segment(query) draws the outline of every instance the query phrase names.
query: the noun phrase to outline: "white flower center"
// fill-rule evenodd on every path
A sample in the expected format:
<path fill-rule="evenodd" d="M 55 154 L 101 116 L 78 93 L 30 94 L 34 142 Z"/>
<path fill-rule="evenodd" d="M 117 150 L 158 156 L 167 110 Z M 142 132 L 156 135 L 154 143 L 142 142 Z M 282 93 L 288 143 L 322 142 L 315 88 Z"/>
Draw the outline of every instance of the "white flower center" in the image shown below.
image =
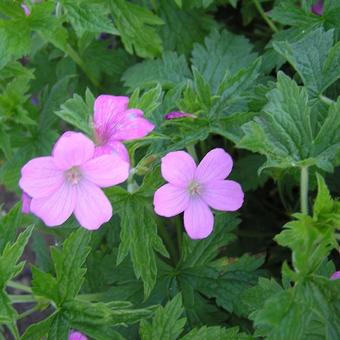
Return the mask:
<path fill-rule="evenodd" d="M 79 183 L 82 177 L 81 171 L 80 171 L 79 167 L 75 166 L 69 169 L 65 172 L 65 177 L 69 184 L 75 185 Z"/>
<path fill-rule="evenodd" d="M 196 196 L 200 194 L 202 189 L 201 184 L 197 183 L 199 182 L 193 181 L 188 185 L 188 187 L 187 188 L 189 192 L 190 195 L 192 196 Z"/>

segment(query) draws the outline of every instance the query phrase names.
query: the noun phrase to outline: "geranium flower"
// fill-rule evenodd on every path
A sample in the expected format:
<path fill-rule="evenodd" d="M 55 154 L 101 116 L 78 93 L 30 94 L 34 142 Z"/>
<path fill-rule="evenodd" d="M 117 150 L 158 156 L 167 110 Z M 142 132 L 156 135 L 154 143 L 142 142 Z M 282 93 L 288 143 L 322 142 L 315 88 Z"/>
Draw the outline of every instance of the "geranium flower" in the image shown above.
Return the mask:
<path fill-rule="evenodd" d="M 68 340 L 86 340 L 88 339 L 85 335 L 80 332 L 76 331 L 71 331 L 69 334 Z"/>
<path fill-rule="evenodd" d="M 224 179 L 230 174 L 233 164 L 232 157 L 222 149 L 218 148 L 210 151 L 197 166 L 191 156 L 187 153 L 183 151 L 170 152 L 161 160 L 161 169 L 162 175 L 169 183 L 162 186 L 155 192 L 154 199 L 154 204 L 155 212 L 159 215 L 167 217 L 171 217 L 179 214 L 184 211 L 184 226 L 190 238 L 195 239 L 203 239 L 210 235 L 213 229 L 214 218 L 210 208 L 223 211 L 234 211 L 239 209 L 243 205 L 244 194 L 240 185 L 234 181 Z"/>
<path fill-rule="evenodd" d="M 129 98 L 124 96 L 99 95 L 96 99 L 94 105 L 94 119 L 95 137 L 97 145 L 95 155 L 97 156 L 105 154 L 116 153 L 122 157 L 125 161 L 129 162 L 128 152 L 126 148 L 121 142 L 136 139 L 144 137 L 154 129 L 154 125 L 146 119 L 144 117 L 143 111 L 134 108 L 132 109 L 128 109 Z"/>
<path fill-rule="evenodd" d="M 27 5 L 23 4 L 21 4 L 21 8 L 23 9 L 25 16 L 30 16 L 31 13 L 30 10 Z"/>
<path fill-rule="evenodd" d="M 192 114 L 188 114 L 188 113 L 173 111 L 175 112 L 170 112 L 164 115 L 164 119 L 169 120 L 183 118 L 188 117 L 192 118 L 196 118 L 196 116 Z"/>
<path fill-rule="evenodd" d="M 98 229 L 104 223 L 110 220 L 112 213 L 112 205 L 99 187 L 109 187 L 124 182 L 129 176 L 129 164 L 116 155 L 104 155 L 94 158 L 95 146 L 91 140 L 81 133 L 71 132 L 66 132 L 59 139 L 55 145 L 51 156 L 35 158 L 28 162 L 22 169 L 19 185 L 24 192 L 32 198 L 29 209 L 34 214 L 43 220 L 47 226 L 56 226 L 65 222 L 73 212 L 81 226 L 90 230 Z"/>

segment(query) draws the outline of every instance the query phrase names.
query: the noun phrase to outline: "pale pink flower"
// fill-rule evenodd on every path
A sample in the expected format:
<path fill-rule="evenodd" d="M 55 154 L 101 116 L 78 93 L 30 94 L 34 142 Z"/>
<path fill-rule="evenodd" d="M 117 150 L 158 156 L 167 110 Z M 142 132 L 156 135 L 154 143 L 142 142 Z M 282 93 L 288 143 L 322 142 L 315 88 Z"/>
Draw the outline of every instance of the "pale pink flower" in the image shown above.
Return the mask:
<path fill-rule="evenodd" d="M 202 239 L 207 237 L 213 230 L 214 218 L 210 208 L 223 211 L 236 211 L 242 206 L 244 198 L 244 194 L 241 187 L 237 182 L 224 179 L 230 174 L 233 164 L 232 157 L 222 149 L 217 148 L 210 151 L 197 166 L 191 156 L 187 153 L 183 151 L 170 152 L 166 156 L 162 158 L 161 167 L 162 176 L 169 182 L 161 187 L 155 192 L 154 199 L 154 204 L 155 212 L 159 215 L 167 217 L 171 217 L 179 214 L 184 211 L 184 226 L 190 238 L 195 239 Z"/>
<path fill-rule="evenodd" d="M 330 279 L 333 280 L 335 280 L 340 279 L 340 271 L 337 271 L 332 274 Z"/>
<path fill-rule="evenodd" d="M 23 4 L 21 4 L 21 8 L 22 8 L 25 14 L 25 16 L 30 16 L 31 13 L 30 10 L 27 5 Z"/>
<path fill-rule="evenodd" d="M 144 137 L 154 129 L 154 125 L 146 119 L 144 117 L 143 111 L 135 108 L 130 109 L 128 108 L 129 98 L 125 96 L 100 95 L 100 96 L 96 98 L 94 105 L 94 119 L 95 137 L 97 145 L 95 153 L 96 156 L 112 153 L 116 153 L 122 157 L 125 161 L 129 161 L 128 151 L 122 142 Z"/>
<path fill-rule="evenodd" d="M 30 206 L 32 198 L 26 193 L 24 192 L 23 191 L 21 199 L 22 201 L 22 213 L 27 214 L 31 213 L 30 212 Z"/>
<path fill-rule="evenodd" d="M 169 120 L 183 118 L 188 117 L 192 118 L 196 118 L 196 116 L 192 114 L 182 112 L 172 111 L 174 112 L 170 112 L 164 115 L 164 119 Z"/>
<path fill-rule="evenodd" d="M 112 213 L 112 206 L 100 187 L 109 187 L 124 182 L 128 177 L 130 165 L 115 154 L 104 155 L 94 158 L 95 146 L 91 140 L 81 133 L 71 132 L 66 132 L 59 139 L 55 145 L 51 156 L 35 158 L 28 162 L 21 170 L 21 178 L 19 184 L 22 190 L 32 198 L 30 206 L 31 212 L 43 220 L 47 226 L 56 226 L 65 222 L 73 212 L 81 226 L 90 230 L 98 229 L 104 223 L 110 220 Z"/>
<path fill-rule="evenodd" d="M 71 331 L 69 334 L 68 340 L 86 340 L 88 339 L 85 335 L 78 331 Z"/>

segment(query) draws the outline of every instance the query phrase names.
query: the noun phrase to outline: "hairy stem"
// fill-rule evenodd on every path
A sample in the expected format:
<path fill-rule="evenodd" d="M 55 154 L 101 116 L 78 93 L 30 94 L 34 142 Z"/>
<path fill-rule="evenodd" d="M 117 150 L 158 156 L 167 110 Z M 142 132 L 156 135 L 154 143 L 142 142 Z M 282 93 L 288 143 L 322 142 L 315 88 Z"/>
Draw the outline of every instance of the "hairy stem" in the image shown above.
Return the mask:
<path fill-rule="evenodd" d="M 271 20 L 266 14 L 263 9 L 259 1 L 257 0 L 253 0 L 253 2 L 256 8 L 260 15 L 271 29 L 273 32 L 277 33 L 278 31 L 277 27 L 275 25 Z"/>
<path fill-rule="evenodd" d="M 12 303 L 27 303 L 34 302 L 36 301 L 33 295 L 9 295 L 9 297 Z"/>
<path fill-rule="evenodd" d="M 302 213 L 307 215 L 308 213 L 308 186 L 309 178 L 308 171 L 308 167 L 303 167 L 301 168 L 300 185 L 300 197 L 301 211 Z"/>
<path fill-rule="evenodd" d="M 324 103 L 328 105 L 334 104 L 336 102 L 331 99 L 323 95 L 319 95 L 319 99 Z"/>

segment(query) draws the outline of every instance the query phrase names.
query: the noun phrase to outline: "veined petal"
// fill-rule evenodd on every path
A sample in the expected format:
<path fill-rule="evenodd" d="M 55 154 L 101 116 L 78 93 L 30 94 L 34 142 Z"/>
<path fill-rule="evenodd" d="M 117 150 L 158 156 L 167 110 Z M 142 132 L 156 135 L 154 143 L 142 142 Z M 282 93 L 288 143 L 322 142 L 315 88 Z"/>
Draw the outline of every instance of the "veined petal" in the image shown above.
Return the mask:
<path fill-rule="evenodd" d="M 65 132 L 59 139 L 56 143 L 53 149 L 52 155 L 55 163 L 58 168 L 65 170 L 70 168 L 74 166 L 78 166 L 84 163 L 93 157 L 95 147 L 93 142 L 87 137 L 84 134 L 75 132 Z"/>
<path fill-rule="evenodd" d="M 115 130 L 115 126 L 120 120 L 123 112 L 128 109 L 129 98 L 125 96 L 99 95 L 96 99 L 94 105 L 94 123 L 96 132 L 99 138 L 105 141 L 113 134 Z"/>
<path fill-rule="evenodd" d="M 195 178 L 201 183 L 207 182 L 213 180 L 222 180 L 226 178 L 230 173 L 232 169 L 233 163 L 231 156 L 222 149 L 220 148 L 216 148 L 207 153 L 198 166 L 195 174 Z"/>
<path fill-rule="evenodd" d="M 161 163 L 161 170 L 163 178 L 172 184 L 185 188 L 193 179 L 196 168 L 196 165 L 194 161 L 191 156 L 187 153 L 183 151 L 177 151 L 175 152 L 171 152 L 162 158 Z"/>
<path fill-rule="evenodd" d="M 124 141 L 142 138 L 149 134 L 153 130 L 155 126 L 151 122 L 146 119 L 141 117 L 136 114 L 128 113 L 134 111 L 141 111 L 134 109 L 133 110 L 129 110 L 124 113 L 125 117 L 119 122 L 115 125 L 114 132 L 111 137 L 116 140 Z"/>
<path fill-rule="evenodd" d="M 48 226 L 57 226 L 62 224 L 69 218 L 73 211 L 75 207 L 77 197 L 76 196 L 77 194 L 74 186 L 65 183 L 52 194 L 46 197 L 38 198 L 33 198 L 30 206 L 31 212 L 43 220 L 44 223 Z"/>
<path fill-rule="evenodd" d="M 124 182 L 128 178 L 129 174 L 129 163 L 123 160 L 120 156 L 112 154 L 107 154 L 92 159 L 90 160 L 80 167 L 82 174 L 86 180 L 92 182 L 101 187 L 109 187 Z"/>
<path fill-rule="evenodd" d="M 244 194 L 241 187 L 237 182 L 229 180 L 216 180 L 205 183 L 204 189 L 201 196 L 204 201 L 211 207 L 217 210 L 228 211 L 235 211 L 239 209 L 242 205 L 244 200 Z"/>
<path fill-rule="evenodd" d="M 184 188 L 180 188 L 175 186 L 171 184 L 165 184 L 156 191 L 154 195 L 154 208 L 156 213 L 161 216 L 170 217 L 177 215 L 183 212 L 187 207 L 189 203 L 189 196 L 187 192 Z"/>
<path fill-rule="evenodd" d="M 94 157 L 97 157 L 106 154 L 114 154 L 118 155 L 125 161 L 129 163 L 129 156 L 128 151 L 124 144 L 118 141 L 109 141 L 104 145 L 98 146 L 95 148 L 95 152 Z"/>
<path fill-rule="evenodd" d="M 94 230 L 98 229 L 101 225 L 107 222 L 111 219 L 112 215 L 112 207 L 109 201 L 103 192 L 98 186 L 93 183 L 86 180 L 82 180 L 77 186 L 77 201 L 74 213 L 77 219 L 81 226 L 89 230 Z"/>
<path fill-rule="evenodd" d="M 186 231 L 191 239 L 203 239 L 209 236 L 213 230 L 214 218 L 212 213 L 207 204 L 202 200 L 198 197 L 196 197 L 191 199 L 188 206 L 184 212 L 184 226 Z"/>
<path fill-rule="evenodd" d="M 20 188 L 30 196 L 35 198 L 44 197 L 49 195 L 57 190 L 64 182 L 64 178 L 63 171 L 59 170 L 56 166 L 52 157 L 41 157 L 30 160 L 21 170 L 21 178 L 19 183 Z"/>

